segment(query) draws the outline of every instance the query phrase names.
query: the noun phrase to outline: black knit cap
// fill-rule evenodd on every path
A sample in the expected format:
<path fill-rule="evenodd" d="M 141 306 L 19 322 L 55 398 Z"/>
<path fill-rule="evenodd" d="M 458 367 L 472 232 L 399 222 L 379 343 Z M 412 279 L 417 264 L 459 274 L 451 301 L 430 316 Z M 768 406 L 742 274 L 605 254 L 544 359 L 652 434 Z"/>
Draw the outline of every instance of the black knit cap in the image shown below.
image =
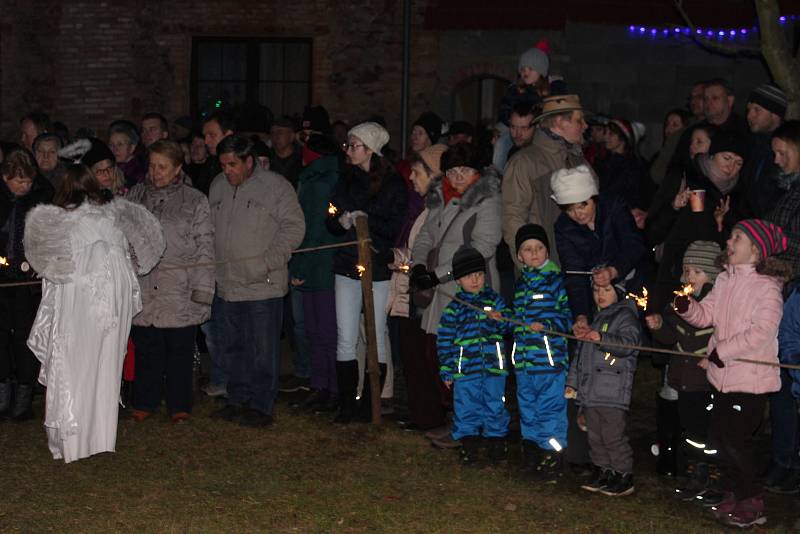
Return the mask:
<path fill-rule="evenodd" d="M 425 130 L 432 144 L 436 144 L 442 134 L 443 120 L 436 114 L 428 111 L 421 114 L 419 118 L 414 123 L 412 126 L 420 126 Z"/>
<path fill-rule="evenodd" d="M 479 170 L 483 169 L 483 162 L 479 151 L 472 143 L 457 143 L 444 152 L 441 157 L 441 170 L 444 174 L 451 168 L 464 166 Z"/>
<path fill-rule="evenodd" d="M 328 112 L 323 106 L 310 106 L 305 108 L 302 118 L 301 129 L 308 129 L 326 134 L 331 134 L 332 130 Z"/>
<path fill-rule="evenodd" d="M 537 224 L 527 224 L 520 227 L 517 232 L 515 238 L 515 242 L 516 252 L 518 253 L 520 248 L 525 241 L 529 239 L 534 239 L 540 241 L 550 253 L 550 244 L 545 229 L 541 226 Z"/>
<path fill-rule="evenodd" d="M 109 160 L 113 163 L 116 162 L 115 157 L 107 145 L 99 139 L 93 137 L 88 140 L 91 142 L 91 147 L 81 158 L 81 163 L 89 167 L 91 167 L 97 163 L 104 160 Z"/>
<path fill-rule="evenodd" d="M 712 138 L 711 145 L 708 154 L 711 156 L 721 152 L 730 152 L 736 154 L 745 159 L 748 153 L 748 146 L 746 140 L 741 136 L 730 132 L 720 131 Z"/>
<path fill-rule="evenodd" d="M 484 257 L 474 248 L 467 246 L 461 246 L 453 256 L 452 264 L 453 268 L 452 270 L 453 278 L 457 280 L 463 277 L 476 272 L 486 272 L 486 263 Z"/>

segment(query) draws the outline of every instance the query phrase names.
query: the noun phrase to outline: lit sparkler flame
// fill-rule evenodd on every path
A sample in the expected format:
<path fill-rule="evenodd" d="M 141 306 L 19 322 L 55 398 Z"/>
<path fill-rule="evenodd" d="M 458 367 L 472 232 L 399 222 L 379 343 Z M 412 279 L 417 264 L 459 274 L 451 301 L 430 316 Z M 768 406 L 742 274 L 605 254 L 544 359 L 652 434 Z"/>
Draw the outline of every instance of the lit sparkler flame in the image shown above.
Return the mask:
<path fill-rule="evenodd" d="M 356 265 L 356 269 L 359 277 L 362 277 L 366 269 L 364 266 L 359 264 L 360 265 Z"/>
<path fill-rule="evenodd" d="M 694 292 L 694 288 L 692 284 L 685 284 L 682 289 L 678 291 L 673 291 L 674 294 L 678 296 L 689 296 L 693 294 Z"/>
<path fill-rule="evenodd" d="M 647 289 L 643 287 L 641 296 L 637 295 L 633 293 L 628 293 L 627 297 L 634 300 L 637 306 L 641 307 L 643 310 L 647 310 L 648 298 L 648 293 Z"/>
<path fill-rule="evenodd" d="M 329 215 L 333 216 L 337 214 L 339 210 L 336 206 L 329 202 L 328 206 L 327 211 Z"/>
<path fill-rule="evenodd" d="M 411 268 L 410 265 L 406 264 L 405 264 L 398 267 L 398 270 L 402 272 L 407 273 L 409 272 Z"/>
<path fill-rule="evenodd" d="M 4 257 L 0 256 L 0 266 L 9 266 L 9 263 L 6 257 Z"/>

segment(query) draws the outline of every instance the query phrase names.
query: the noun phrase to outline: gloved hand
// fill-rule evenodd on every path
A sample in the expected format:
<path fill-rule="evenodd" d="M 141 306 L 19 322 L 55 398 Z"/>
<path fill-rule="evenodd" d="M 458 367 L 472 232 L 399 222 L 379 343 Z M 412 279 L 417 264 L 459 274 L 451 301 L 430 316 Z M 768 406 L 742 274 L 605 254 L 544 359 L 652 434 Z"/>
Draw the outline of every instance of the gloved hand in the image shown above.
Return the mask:
<path fill-rule="evenodd" d="M 724 362 L 722 362 L 715 348 L 708 356 L 708 360 L 718 367 L 719 368 L 724 368 L 725 366 Z"/>
<path fill-rule="evenodd" d="M 674 300 L 673 305 L 676 312 L 682 314 L 687 312 L 690 304 L 690 297 L 683 295 L 678 295 Z"/>
<path fill-rule="evenodd" d="M 338 217 L 338 222 L 345 230 L 349 230 L 353 226 L 354 220 L 353 216 L 352 216 L 351 212 L 347 211 Z"/>
<path fill-rule="evenodd" d="M 413 287 L 420 290 L 430 289 L 440 284 L 440 282 L 435 273 L 427 270 L 426 266 L 420 264 L 413 267 L 411 271 L 411 277 L 410 282 Z"/>

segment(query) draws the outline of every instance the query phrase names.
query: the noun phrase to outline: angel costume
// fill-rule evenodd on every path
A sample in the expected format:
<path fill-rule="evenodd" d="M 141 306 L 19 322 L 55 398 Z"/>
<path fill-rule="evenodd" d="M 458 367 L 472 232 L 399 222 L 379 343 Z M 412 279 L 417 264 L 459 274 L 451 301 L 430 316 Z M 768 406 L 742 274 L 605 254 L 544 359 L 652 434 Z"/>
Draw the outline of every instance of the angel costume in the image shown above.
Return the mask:
<path fill-rule="evenodd" d="M 140 290 L 135 270 L 144 275 L 155 266 L 164 250 L 165 243 L 159 221 L 143 207 L 119 198 L 100 205 L 86 201 L 72 211 L 49 205 L 36 207 L 27 215 L 24 241 L 28 261 L 44 279 L 41 303 L 27 344 L 42 363 L 39 381 L 47 387 L 45 424 L 50 450 L 54 458 L 69 462 L 115 449 L 121 374 L 132 317 L 141 310 Z"/>

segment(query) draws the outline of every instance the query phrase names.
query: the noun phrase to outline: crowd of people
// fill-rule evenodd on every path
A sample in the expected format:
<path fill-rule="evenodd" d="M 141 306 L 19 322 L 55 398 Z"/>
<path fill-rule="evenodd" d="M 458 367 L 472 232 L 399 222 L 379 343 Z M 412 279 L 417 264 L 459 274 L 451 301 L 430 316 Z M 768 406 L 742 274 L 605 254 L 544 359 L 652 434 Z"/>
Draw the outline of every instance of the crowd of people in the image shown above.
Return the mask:
<path fill-rule="evenodd" d="M 518 79 L 505 93 L 495 126 L 448 123 L 429 110 L 412 123 L 407 154 L 393 151 L 384 117 L 332 123 L 325 107 L 307 107 L 302 117 L 278 117 L 262 132 L 238 132 L 233 117 L 221 109 L 195 122 L 183 116 L 171 124 L 159 113 L 147 113 L 139 123 L 117 119 L 99 134 L 83 127 L 74 133 L 38 111 L 20 119 L 20 143 L 0 143 L 0 336 L 0 418 L 30 420 L 36 379 L 46 387 L 44 423 L 52 456 L 68 462 L 114 449 L 120 389 L 136 422 L 151 418 L 165 405 L 171 421 L 180 425 L 192 417 L 194 348 L 205 343 L 211 362 L 205 394 L 225 400 L 210 417 L 255 428 L 271 425 L 278 392 L 307 391 L 292 409 L 332 414 L 337 424 L 370 420 L 370 380 L 365 379 L 362 286 L 355 221 L 366 218 L 373 255 L 371 274 L 381 391 L 404 428 L 421 431 L 436 448 L 457 449 L 464 465 L 502 462 L 507 456 L 511 396 L 516 398 L 524 472 L 541 483 L 556 483 L 569 470 L 582 475 L 584 490 L 617 497 L 634 492 L 634 456 L 626 430 L 636 370 L 645 347 L 674 350 L 671 356 L 653 352 L 650 360 L 664 371 L 656 402 L 658 473 L 679 477 L 677 497 L 704 505 L 723 523 L 745 527 L 767 521 L 762 491 L 800 492 L 798 399 L 800 374 L 776 364 L 800 364 L 800 121 L 785 120 L 786 95 L 771 83 L 752 88 L 743 118 L 737 114 L 733 89 L 723 78 L 697 82 L 690 90 L 687 105 L 665 113 L 661 150 L 648 160 L 638 151 L 645 127 L 632 119 L 587 112 L 565 81 L 549 73 L 549 47 L 543 41 L 519 56 Z M 772 431 L 772 464 L 760 480 L 754 446 L 768 404 Z M 282 334 L 293 346 L 293 376 L 280 377 Z"/>

